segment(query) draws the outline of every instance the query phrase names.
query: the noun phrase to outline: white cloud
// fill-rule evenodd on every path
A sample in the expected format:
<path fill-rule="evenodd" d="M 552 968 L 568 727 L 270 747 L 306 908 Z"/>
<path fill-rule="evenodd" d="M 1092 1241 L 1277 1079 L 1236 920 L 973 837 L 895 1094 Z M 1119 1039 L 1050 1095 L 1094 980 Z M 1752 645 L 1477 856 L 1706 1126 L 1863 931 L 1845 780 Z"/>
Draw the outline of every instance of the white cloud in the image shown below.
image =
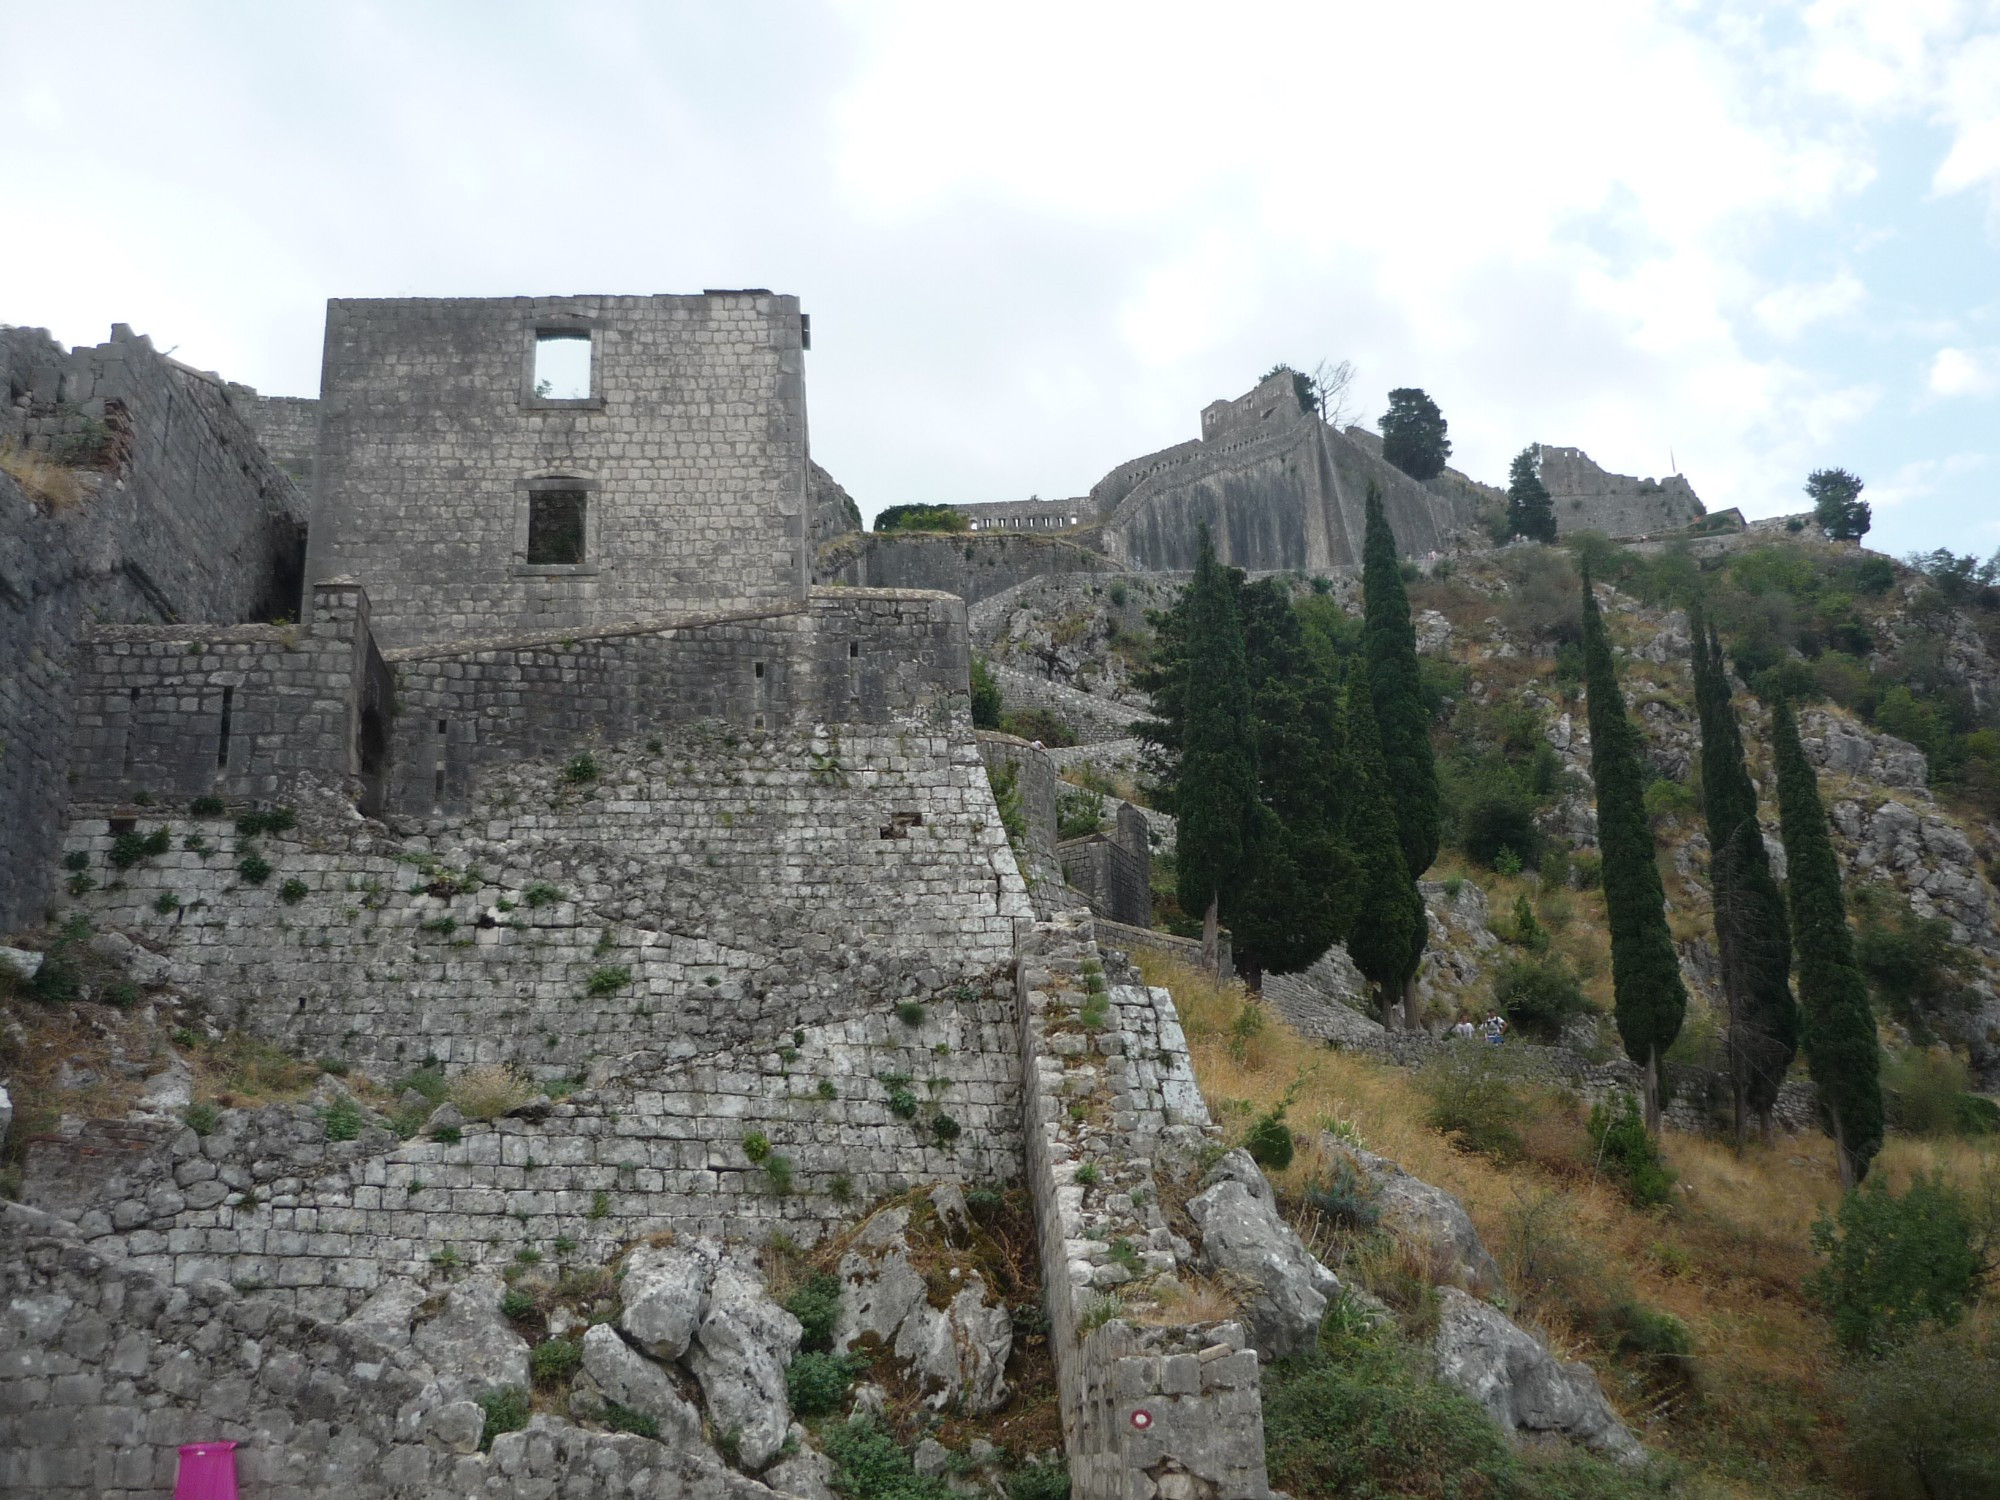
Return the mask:
<path fill-rule="evenodd" d="M 1945 347 L 1937 352 L 1929 367 L 1927 385 L 1930 392 L 1938 397 L 1980 396 L 1990 394 L 2000 387 L 2000 361 L 1991 356 L 1955 347 Z"/>
<path fill-rule="evenodd" d="M 1827 280 L 1815 283 L 1793 283 L 1778 287 L 1758 300 L 1751 308 L 1759 323 L 1777 338 L 1787 341 L 1794 340 L 1814 325 L 1841 317 L 1857 308 L 1865 300 L 1866 290 L 1860 280 L 1849 271 L 1843 270 Z"/>

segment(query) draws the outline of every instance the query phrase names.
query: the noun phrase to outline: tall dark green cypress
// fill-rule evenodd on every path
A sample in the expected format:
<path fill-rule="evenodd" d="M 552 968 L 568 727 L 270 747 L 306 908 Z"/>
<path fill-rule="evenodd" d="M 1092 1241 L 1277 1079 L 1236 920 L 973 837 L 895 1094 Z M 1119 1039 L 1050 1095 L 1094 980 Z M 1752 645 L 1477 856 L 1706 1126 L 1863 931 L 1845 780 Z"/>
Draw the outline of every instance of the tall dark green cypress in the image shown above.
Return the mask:
<path fill-rule="evenodd" d="M 1539 477 L 1537 451 L 1532 445 L 1517 455 L 1510 465 L 1507 517 L 1510 534 L 1552 544 L 1557 540 L 1558 528 L 1552 497 Z"/>
<path fill-rule="evenodd" d="M 1861 1181 L 1882 1142 L 1884 1119 L 1879 1079 L 1880 1046 L 1864 980 L 1855 962 L 1852 937 L 1847 923 L 1843 887 L 1814 770 L 1804 755 L 1790 703 L 1782 698 L 1775 705 L 1773 730 L 1782 835 L 1787 857 L 1789 901 L 1797 966 L 1803 1049 L 1819 1094 L 1820 1110 L 1837 1145 L 1842 1183 L 1850 1189 Z"/>
<path fill-rule="evenodd" d="M 1664 892 L 1644 803 L 1639 734 L 1627 715 L 1603 623 L 1587 571 L 1583 580 L 1585 682 L 1605 897 L 1611 944 L 1616 1021 L 1627 1055 L 1644 1070 L 1646 1127 L 1657 1133 L 1660 1124 L 1659 1059 L 1680 1032 L 1687 1000 L 1664 910 Z"/>
<path fill-rule="evenodd" d="M 1338 688 L 1332 671 L 1309 651 L 1288 589 L 1275 579 L 1239 587 L 1236 598 L 1243 623 L 1261 801 L 1270 814 L 1255 864 L 1246 883 L 1225 892 L 1220 912 L 1232 931 L 1238 971 L 1256 989 L 1264 972 L 1293 972 L 1312 964 L 1343 935 L 1344 900 L 1352 884 L 1338 818 L 1346 795 L 1340 748 Z"/>
<path fill-rule="evenodd" d="M 1199 533 L 1197 565 L 1189 587 L 1183 644 L 1186 666 L 1182 695 L 1184 713 L 1177 796 L 1177 889 L 1184 911 L 1204 913 L 1204 958 L 1215 961 L 1219 896 L 1240 884 L 1252 869 L 1266 813 L 1260 804 L 1243 631 L 1229 577 L 1216 558 L 1206 524 Z"/>
<path fill-rule="evenodd" d="M 1363 579 L 1365 601 L 1363 647 L 1404 861 L 1412 880 L 1421 877 L 1436 859 L 1440 838 L 1440 798 L 1412 619 L 1394 536 L 1385 515 L 1380 490 L 1371 482 L 1367 491 Z"/>
<path fill-rule="evenodd" d="M 1695 695 L 1702 736 L 1701 761 L 1705 811 L 1711 850 L 1710 881 L 1723 989 L 1729 1008 L 1729 1048 L 1738 1148 L 1746 1142 L 1748 1116 L 1753 1112 L 1766 1120 L 1797 1047 L 1798 1016 L 1789 986 L 1791 949 L 1786 909 L 1770 866 L 1757 813 L 1757 793 L 1748 773 L 1721 648 L 1698 605 L 1689 610 Z"/>
<path fill-rule="evenodd" d="M 1410 1021 L 1407 993 L 1428 937 L 1428 919 L 1422 898 L 1404 863 L 1389 782 L 1390 773 L 1375 720 L 1366 657 L 1356 658 L 1346 693 L 1345 762 L 1349 779 L 1345 825 L 1346 843 L 1352 860 L 1354 893 L 1348 952 L 1359 971 L 1376 987 L 1385 1024 L 1395 1025 L 1397 1001 L 1403 999 L 1406 1025 Z"/>

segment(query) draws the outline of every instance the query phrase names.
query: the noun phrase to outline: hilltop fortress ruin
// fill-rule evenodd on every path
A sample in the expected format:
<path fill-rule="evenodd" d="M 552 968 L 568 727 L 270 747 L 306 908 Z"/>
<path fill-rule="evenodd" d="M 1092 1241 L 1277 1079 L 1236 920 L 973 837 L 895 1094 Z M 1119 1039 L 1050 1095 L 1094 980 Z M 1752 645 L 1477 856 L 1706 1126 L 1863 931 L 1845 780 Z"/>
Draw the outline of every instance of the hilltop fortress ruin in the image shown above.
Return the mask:
<path fill-rule="evenodd" d="M 463 1435 L 478 1378 L 396 1352 L 420 1303 L 554 1243 L 596 1265 L 663 1233 L 725 1241 L 838 1232 L 865 1206 L 930 1183 L 1025 1182 L 1034 1202 L 1042 1282 L 1076 1493 L 1087 1500 L 1262 1500 L 1256 1325 L 1095 1318 L 1105 1289 L 1218 1252 L 1178 1238 L 1159 1202 L 1214 1137 L 1167 992 L 1143 986 L 1118 953 L 1144 895 L 1142 819 L 1056 860 L 1052 771 L 1027 745 L 974 734 L 968 706 L 968 606 L 1030 578 L 1185 570 L 1202 520 L 1227 560 L 1254 570 L 1336 571 L 1358 562 L 1362 495 L 1377 483 L 1407 555 L 1459 546 L 1486 491 L 1452 472 L 1422 486 L 1384 464 L 1365 432 L 1336 432 L 1300 410 L 1285 377 L 1203 411 L 1201 438 L 1118 467 L 1083 500 L 969 508 L 971 536 L 892 539 L 857 535 L 852 503 L 809 457 L 804 371 L 810 328 L 795 299 L 753 289 L 686 296 L 332 301 L 318 401 L 267 397 L 175 363 L 121 325 L 105 345 L 65 351 L 38 330 L 0 329 L 0 438 L 59 469 L 41 491 L 0 472 L 1 927 L 82 916 L 154 985 L 197 997 L 220 1024 L 374 1077 L 502 1063 L 569 1092 L 503 1118 L 414 1139 L 309 1137 L 269 1112 L 231 1111 L 200 1137 L 167 1108 L 128 1122 L 75 1121 L 31 1146 L 24 1198 L 1 1221 L 10 1294 L 35 1311 L 0 1382 L 11 1412 L 37 1410 L 63 1381 L 65 1414 L 0 1458 L 0 1492 L 151 1494 L 181 1441 L 237 1432 L 254 1474 L 296 1496 L 485 1493 L 499 1480 Z M 638 1474 L 639 1440 L 569 1428 L 535 1474 Z M 647 1493 L 770 1494 L 702 1449 Z M 989 761 L 1019 775 L 1031 854 L 1017 862 L 988 781 Z M 252 1329 L 294 1382 L 251 1388 L 228 1354 Z M 740 1449 L 738 1467 L 785 1491 L 777 1438 Z M 1245 1221 L 1277 1221 L 1252 1184 L 1222 1182 Z M 125 1434 L 85 1469 L 81 1433 Z M 968 1360 L 975 1340 L 956 1321 L 935 1337 Z M 314 1461 L 345 1427 L 350 1460 Z"/>

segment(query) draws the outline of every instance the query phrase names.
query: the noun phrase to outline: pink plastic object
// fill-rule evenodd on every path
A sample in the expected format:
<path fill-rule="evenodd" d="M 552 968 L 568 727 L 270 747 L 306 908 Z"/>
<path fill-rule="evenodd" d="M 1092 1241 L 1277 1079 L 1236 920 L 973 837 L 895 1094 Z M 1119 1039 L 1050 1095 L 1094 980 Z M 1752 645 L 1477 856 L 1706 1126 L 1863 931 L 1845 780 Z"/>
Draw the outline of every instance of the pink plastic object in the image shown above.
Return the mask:
<path fill-rule="evenodd" d="M 238 1500 L 235 1450 L 238 1445 L 234 1440 L 182 1445 L 179 1450 L 179 1465 L 174 1500 Z"/>

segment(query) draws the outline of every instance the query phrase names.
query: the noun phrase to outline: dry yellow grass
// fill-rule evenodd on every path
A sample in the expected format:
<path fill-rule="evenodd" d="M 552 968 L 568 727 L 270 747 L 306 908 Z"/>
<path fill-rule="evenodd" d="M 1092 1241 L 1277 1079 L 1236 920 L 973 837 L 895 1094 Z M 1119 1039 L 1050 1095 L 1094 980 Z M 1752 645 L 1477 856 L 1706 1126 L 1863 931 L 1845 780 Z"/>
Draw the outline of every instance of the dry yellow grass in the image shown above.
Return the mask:
<path fill-rule="evenodd" d="M 0 445 L 0 469 L 18 481 L 30 494 L 55 510 L 60 510 L 78 502 L 85 492 L 85 480 L 78 471 L 55 462 L 46 456 L 11 444 Z"/>
<path fill-rule="evenodd" d="M 1682 1319 L 1694 1337 L 1701 1389 L 1692 1397 L 1661 1399 L 1564 1313 L 1564 1298 L 1523 1295 L 1514 1314 L 1543 1332 L 1562 1353 L 1591 1360 L 1614 1399 L 1648 1442 L 1674 1453 L 1727 1492 L 1742 1495 L 1830 1493 L 1838 1422 L 1826 1381 L 1836 1362 L 1823 1317 L 1807 1302 L 1803 1285 L 1816 1264 L 1809 1238 L 1813 1219 L 1840 1197 L 1830 1143 L 1815 1135 L 1781 1136 L 1740 1156 L 1724 1143 L 1669 1132 L 1662 1147 L 1678 1178 L 1675 1203 L 1666 1211 L 1635 1211 L 1609 1181 L 1590 1173 L 1581 1126 L 1552 1101 L 1527 1126 L 1527 1159 L 1506 1163 L 1460 1151 L 1424 1122 L 1425 1101 L 1411 1072 L 1306 1042 L 1245 994 L 1162 956 L 1139 954 L 1146 981 L 1172 989 L 1189 1039 L 1197 1078 L 1216 1118 L 1238 1136 L 1251 1116 L 1292 1097 L 1287 1118 L 1301 1134 L 1298 1157 L 1273 1181 L 1316 1249 L 1331 1249 L 1325 1229 L 1299 1208 L 1304 1187 L 1327 1170 L 1318 1131 L 1334 1127 L 1460 1198 L 1519 1295 L 1520 1225 L 1525 1218 L 1570 1240 L 1583 1275 Z M 1993 1171 L 1994 1150 L 1970 1142 L 1894 1139 L 1882 1153 L 1877 1170 L 1895 1189 L 1936 1166 L 1966 1185 Z M 1511 904 L 1513 882 L 1498 881 Z"/>

